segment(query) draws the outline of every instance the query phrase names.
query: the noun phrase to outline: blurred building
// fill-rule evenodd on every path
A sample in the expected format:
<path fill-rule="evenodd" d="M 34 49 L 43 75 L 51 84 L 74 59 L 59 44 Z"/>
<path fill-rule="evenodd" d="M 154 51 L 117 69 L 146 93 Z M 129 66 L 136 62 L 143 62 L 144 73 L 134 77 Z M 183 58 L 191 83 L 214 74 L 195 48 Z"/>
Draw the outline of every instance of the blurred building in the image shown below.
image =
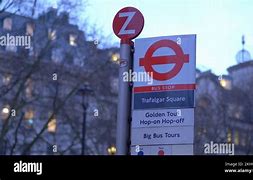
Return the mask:
<path fill-rule="evenodd" d="M 117 69 L 118 53 L 118 49 L 99 49 L 94 41 L 86 41 L 86 34 L 75 25 L 69 23 L 69 15 L 64 12 L 59 13 L 56 9 L 51 8 L 46 12 L 38 16 L 38 18 L 34 19 L 15 14 L 4 12 L 0 14 L 0 37 L 15 36 L 29 36 L 31 41 L 31 47 L 4 45 L 0 45 L 0 105 L 1 109 L 0 132 L 0 150 L 1 154 L 21 154 L 25 152 L 28 154 L 80 154 L 81 150 L 83 115 L 82 100 L 84 97 L 87 108 L 86 113 L 87 124 L 86 131 L 86 154 L 106 154 L 108 147 L 114 144 L 115 138 L 114 136 L 116 116 L 116 104 L 115 100 L 117 96 L 115 73 Z M 86 92 L 81 95 L 77 92 L 85 86 L 89 86 L 92 90 L 92 93 Z M 104 87 L 101 86 L 100 81 L 104 83 Z M 57 146 L 57 151 L 52 150 Z"/>
<path fill-rule="evenodd" d="M 80 154 L 82 147 L 82 135 L 83 115 L 86 115 L 86 154 L 115 154 L 115 139 L 117 107 L 119 48 L 99 49 L 96 41 L 87 41 L 86 34 L 75 25 L 69 23 L 69 15 L 64 12 L 60 13 L 52 8 L 35 19 L 5 12 L 0 14 L 0 37 L 13 36 L 29 36 L 31 40 L 31 47 L 4 45 L 0 45 L 0 150 L 1 154 L 59 154 Z M 243 48 L 236 55 L 237 64 L 228 68 L 228 75 L 217 76 L 210 71 L 202 72 L 198 69 L 196 73 L 197 81 L 195 123 L 195 154 L 204 154 L 204 144 L 211 141 L 219 143 L 235 143 L 235 154 L 253 154 L 253 62 L 248 51 Z M 84 98 L 87 107 L 86 112 L 81 105 Z M 87 86 L 93 91 L 84 91 Z M 243 38 L 242 44 L 246 43 Z"/>
<path fill-rule="evenodd" d="M 198 69 L 197 73 L 196 110 L 195 115 L 196 119 L 195 132 L 195 154 L 204 154 L 204 144 L 212 141 L 218 143 L 235 143 L 235 154 L 253 154 L 253 93 L 252 89 L 253 85 L 253 62 L 248 51 L 244 49 L 244 36 L 242 40 L 243 49 L 236 54 L 237 64 L 232 66 L 227 69 L 228 75 L 217 76 L 210 71 L 200 72 Z"/>

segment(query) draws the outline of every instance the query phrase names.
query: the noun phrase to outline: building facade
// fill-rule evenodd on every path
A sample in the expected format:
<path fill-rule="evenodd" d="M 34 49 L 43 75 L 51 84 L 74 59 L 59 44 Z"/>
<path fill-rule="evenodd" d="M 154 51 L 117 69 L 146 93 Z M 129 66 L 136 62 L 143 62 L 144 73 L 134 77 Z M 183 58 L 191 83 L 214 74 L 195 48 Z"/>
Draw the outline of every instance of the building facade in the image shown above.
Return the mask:
<path fill-rule="evenodd" d="M 197 80 L 195 126 L 195 154 L 204 154 L 204 145 L 212 141 L 215 143 L 234 143 L 234 151 L 235 155 L 246 155 L 253 154 L 253 95 L 252 91 L 253 83 L 253 61 L 250 57 L 248 52 L 244 48 L 241 52 L 245 53 L 244 58 L 249 57 L 243 60 L 239 59 L 238 64 L 232 66 L 227 69 L 229 75 L 218 76 L 209 71 L 203 72 L 197 71 Z"/>
<path fill-rule="evenodd" d="M 110 60 L 117 61 L 117 51 L 113 49 L 99 49 L 94 41 L 87 41 L 85 33 L 75 25 L 69 23 L 69 19 L 68 14 L 64 12 L 60 13 L 55 9 L 51 8 L 34 19 L 6 12 L 0 13 L 0 35 L 1 39 L 12 37 L 17 41 L 21 38 L 29 38 L 25 44 L 16 44 L 12 42 L 7 43 L 3 41 L 0 48 L 0 104 L 1 108 L 0 137 L 0 150 L 1 154 L 81 154 L 83 148 L 85 154 L 107 154 L 107 148 L 115 143 L 115 136 L 114 136 L 116 116 L 116 103 L 117 95 L 114 84 L 109 83 L 114 77 L 118 65 Z M 86 90 L 88 86 L 90 90 Z"/>

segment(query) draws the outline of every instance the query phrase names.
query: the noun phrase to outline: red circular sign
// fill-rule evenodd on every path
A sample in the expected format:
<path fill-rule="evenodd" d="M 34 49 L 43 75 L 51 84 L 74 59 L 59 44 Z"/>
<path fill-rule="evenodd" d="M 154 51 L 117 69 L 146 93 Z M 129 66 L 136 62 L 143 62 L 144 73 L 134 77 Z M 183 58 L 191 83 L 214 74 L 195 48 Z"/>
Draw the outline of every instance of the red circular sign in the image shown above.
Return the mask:
<path fill-rule="evenodd" d="M 144 18 L 141 12 L 137 9 L 133 7 L 126 7 L 122 9 L 115 15 L 113 22 L 113 30 L 116 36 L 123 40 L 130 40 L 138 36 L 141 32 L 144 26 Z"/>
<path fill-rule="evenodd" d="M 171 40 L 160 40 L 151 45 L 148 49 L 146 53 L 144 58 L 141 58 L 139 64 L 140 66 L 144 66 L 145 71 L 149 74 L 153 73 L 153 79 L 162 81 L 170 79 L 177 75 L 180 71 L 183 66 L 184 63 L 188 63 L 189 61 L 189 55 L 184 53 L 180 46 L 175 42 Z M 153 57 L 154 52 L 158 49 L 163 47 L 167 47 L 172 49 L 175 53 L 175 55 L 165 56 L 159 56 Z M 153 65 L 160 65 L 163 64 L 175 64 L 173 68 L 170 71 L 163 73 L 158 72 L 154 70 Z"/>
<path fill-rule="evenodd" d="M 163 156 L 165 154 L 163 150 L 159 150 L 158 153 L 158 155 Z"/>

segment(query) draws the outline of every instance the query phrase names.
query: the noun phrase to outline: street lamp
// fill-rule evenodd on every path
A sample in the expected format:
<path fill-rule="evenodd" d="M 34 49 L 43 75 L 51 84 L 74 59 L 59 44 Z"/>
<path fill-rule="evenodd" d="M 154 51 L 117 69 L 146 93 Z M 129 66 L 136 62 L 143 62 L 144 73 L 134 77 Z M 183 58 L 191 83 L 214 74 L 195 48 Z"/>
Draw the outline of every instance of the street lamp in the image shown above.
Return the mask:
<path fill-rule="evenodd" d="M 116 147 L 115 146 L 111 146 L 110 148 L 109 146 L 107 150 L 109 155 L 115 155 L 116 153 Z"/>
<path fill-rule="evenodd" d="M 111 60 L 112 61 L 116 63 L 119 63 L 120 55 L 118 53 L 114 53 L 113 55 L 112 53 Z"/>
<path fill-rule="evenodd" d="M 82 97 L 82 103 L 81 103 L 83 110 L 83 115 L 82 132 L 82 145 L 81 154 L 84 155 L 85 155 L 85 142 L 86 138 L 85 140 L 86 130 L 86 118 L 87 106 L 88 106 L 85 98 L 87 94 L 89 94 L 93 92 L 91 88 L 87 85 L 84 85 L 84 86 L 80 88 L 77 92 L 77 94 L 81 95 Z"/>
<path fill-rule="evenodd" d="M 1 116 L 3 120 L 6 120 L 8 117 L 10 113 L 10 107 L 11 106 L 7 105 L 3 107 L 1 111 Z"/>
<path fill-rule="evenodd" d="M 56 118 L 54 116 L 49 122 L 47 128 L 48 132 L 54 134 L 56 132 L 57 122 Z"/>
<path fill-rule="evenodd" d="M 9 112 L 9 108 L 5 107 L 2 109 L 2 113 L 4 114 L 8 114 Z"/>

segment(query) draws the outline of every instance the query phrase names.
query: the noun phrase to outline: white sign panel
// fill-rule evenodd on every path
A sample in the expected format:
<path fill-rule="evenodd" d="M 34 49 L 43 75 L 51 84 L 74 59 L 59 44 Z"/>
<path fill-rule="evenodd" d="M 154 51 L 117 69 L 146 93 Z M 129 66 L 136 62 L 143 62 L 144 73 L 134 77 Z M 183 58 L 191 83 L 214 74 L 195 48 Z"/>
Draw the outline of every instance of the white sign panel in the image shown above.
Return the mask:
<path fill-rule="evenodd" d="M 172 155 L 193 155 L 193 145 L 173 145 L 172 148 Z"/>
<path fill-rule="evenodd" d="M 137 146 L 131 146 L 131 155 L 192 155 L 193 153 L 193 145 L 188 145 L 189 144 L 185 145 L 161 145 L 145 146 L 141 146 L 135 145 Z"/>
<path fill-rule="evenodd" d="M 196 35 L 177 35 L 173 36 L 168 36 L 148 38 L 135 39 L 134 67 L 134 72 L 140 72 L 147 73 L 153 77 L 153 83 L 140 81 L 134 83 L 134 87 L 147 86 L 161 85 L 178 84 L 195 84 L 196 55 Z"/>
<path fill-rule="evenodd" d="M 165 144 L 193 144 L 193 138 L 194 130 L 193 126 L 183 126 L 181 127 L 173 127 L 147 128 L 132 128 L 132 132 L 131 141 L 132 145 L 149 145 L 154 144 L 152 145 Z"/>
<path fill-rule="evenodd" d="M 143 155 L 143 154 L 154 155 L 188 155 L 193 154 L 194 124 L 194 106 L 195 108 L 194 94 L 196 79 L 195 70 L 196 72 L 196 35 L 177 35 L 173 36 L 167 36 L 136 39 L 135 44 L 134 62 L 133 69 L 135 74 L 133 74 L 133 90 L 132 113 L 131 136 L 131 146 L 132 154 Z M 133 151 L 134 147 L 141 147 L 140 151 Z"/>
<path fill-rule="evenodd" d="M 164 127 L 169 126 L 167 127 L 176 126 L 193 126 L 194 124 L 194 110 L 193 108 L 190 108 L 186 109 L 171 109 L 151 110 L 133 110 L 132 128 L 149 127 L 159 127 L 163 126 Z"/>

